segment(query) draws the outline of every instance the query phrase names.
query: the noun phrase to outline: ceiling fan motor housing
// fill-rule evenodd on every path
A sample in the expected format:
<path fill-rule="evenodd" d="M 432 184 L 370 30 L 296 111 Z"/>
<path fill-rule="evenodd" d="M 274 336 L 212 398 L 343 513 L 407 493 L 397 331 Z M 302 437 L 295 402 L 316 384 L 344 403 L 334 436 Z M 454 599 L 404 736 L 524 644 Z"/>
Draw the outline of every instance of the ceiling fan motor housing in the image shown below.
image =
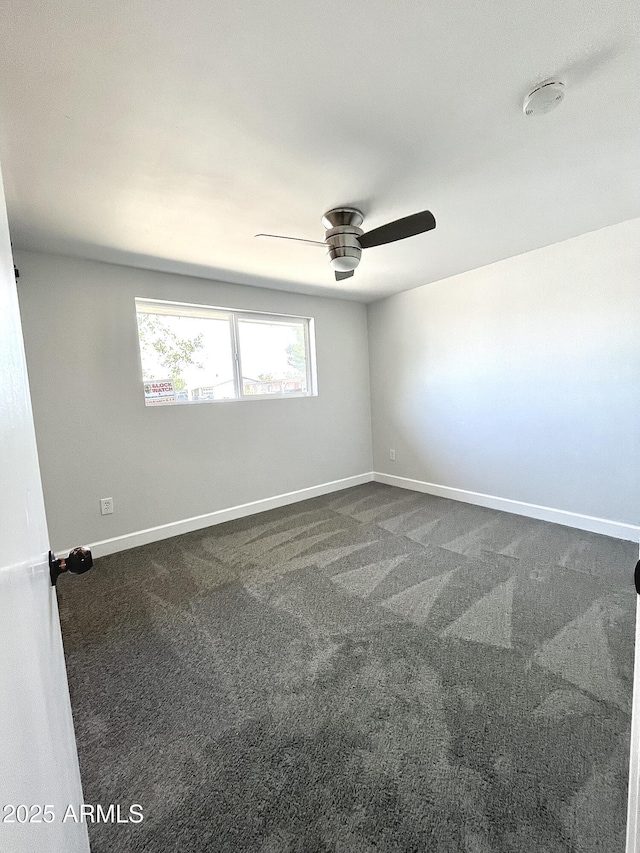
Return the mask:
<path fill-rule="evenodd" d="M 336 208 L 326 213 L 322 220 L 326 230 L 325 237 L 331 267 L 338 272 L 348 272 L 357 268 L 360 261 L 362 250 L 358 238 L 364 233 L 360 226 L 363 221 L 363 214 L 355 208 Z"/>

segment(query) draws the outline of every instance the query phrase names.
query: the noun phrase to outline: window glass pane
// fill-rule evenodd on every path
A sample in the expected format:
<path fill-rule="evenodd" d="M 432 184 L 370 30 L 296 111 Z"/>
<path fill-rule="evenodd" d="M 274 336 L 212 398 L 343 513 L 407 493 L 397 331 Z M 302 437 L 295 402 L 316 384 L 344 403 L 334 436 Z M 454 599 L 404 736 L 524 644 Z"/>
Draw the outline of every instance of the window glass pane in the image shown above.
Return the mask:
<path fill-rule="evenodd" d="M 229 317 L 217 318 L 138 312 L 137 316 L 145 393 L 147 405 L 231 399 L 236 398 L 231 340 L 231 330 Z"/>
<path fill-rule="evenodd" d="M 239 343 L 242 368 L 242 385 L 244 395 L 251 396 L 273 394 L 281 395 L 307 393 L 307 358 L 305 336 L 306 323 L 240 318 L 238 322 Z"/>

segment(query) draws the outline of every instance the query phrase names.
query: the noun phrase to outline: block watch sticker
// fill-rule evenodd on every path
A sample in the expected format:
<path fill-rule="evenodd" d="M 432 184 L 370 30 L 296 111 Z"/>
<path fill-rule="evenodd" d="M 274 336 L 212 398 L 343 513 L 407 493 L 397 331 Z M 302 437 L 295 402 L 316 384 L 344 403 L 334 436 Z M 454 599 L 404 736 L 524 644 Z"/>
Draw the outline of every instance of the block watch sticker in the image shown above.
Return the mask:
<path fill-rule="evenodd" d="M 176 403 L 176 394 L 173 380 L 152 380 L 144 383 L 145 405 L 149 406 L 154 405 L 167 405 Z"/>

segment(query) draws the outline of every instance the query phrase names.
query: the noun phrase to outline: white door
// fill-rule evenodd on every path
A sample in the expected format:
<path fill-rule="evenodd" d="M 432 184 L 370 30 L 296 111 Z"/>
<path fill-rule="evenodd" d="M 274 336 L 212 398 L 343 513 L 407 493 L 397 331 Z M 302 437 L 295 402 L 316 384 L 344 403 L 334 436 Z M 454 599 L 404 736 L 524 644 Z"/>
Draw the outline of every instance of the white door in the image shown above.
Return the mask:
<path fill-rule="evenodd" d="M 87 853 L 89 846 L 86 826 L 74 820 L 68 805 L 78 814 L 82 795 L 55 591 L 50 585 L 48 565 L 48 538 L 27 376 L 3 188 L 0 175 L 0 810 L 0 852 L 12 853 Z"/>

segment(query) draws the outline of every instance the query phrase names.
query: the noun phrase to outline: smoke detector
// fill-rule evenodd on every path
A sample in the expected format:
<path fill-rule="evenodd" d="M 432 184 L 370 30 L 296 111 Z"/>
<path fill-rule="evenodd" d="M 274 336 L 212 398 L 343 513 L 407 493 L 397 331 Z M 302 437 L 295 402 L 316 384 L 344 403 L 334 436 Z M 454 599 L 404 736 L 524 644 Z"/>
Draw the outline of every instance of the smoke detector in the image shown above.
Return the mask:
<path fill-rule="evenodd" d="M 565 86 L 560 80 L 554 79 L 541 83 L 525 97 L 523 105 L 523 112 L 527 115 L 541 115 L 549 112 L 559 105 L 564 98 Z"/>

